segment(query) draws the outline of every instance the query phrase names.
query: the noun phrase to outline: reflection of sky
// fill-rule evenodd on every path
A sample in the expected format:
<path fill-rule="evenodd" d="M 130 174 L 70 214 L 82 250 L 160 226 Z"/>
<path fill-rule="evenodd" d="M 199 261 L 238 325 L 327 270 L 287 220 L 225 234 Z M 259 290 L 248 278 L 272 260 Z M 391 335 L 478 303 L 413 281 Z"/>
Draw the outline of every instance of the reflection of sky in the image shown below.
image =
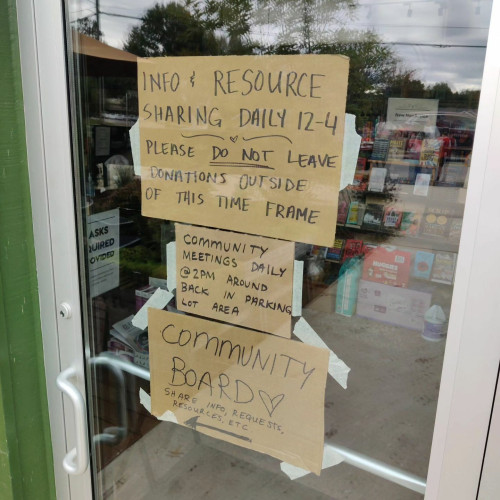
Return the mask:
<path fill-rule="evenodd" d="M 389 44 L 401 58 L 405 69 L 414 69 L 416 78 L 427 84 L 446 81 L 453 90 L 479 87 L 481 79 L 492 0 L 359 0 L 353 19 L 347 23 L 349 29 L 372 30 L 377 32 L 385 43 Z M 121 48 L 132 26 L 139 24 L 141 15 L 159 0 L 99 0 L 101 29 L 104 34 L 103 42 Z M 70 16 L 70 20 L 87 16 L 94 18 L 96 0 L 68 0 Z M 252 35 L 260 41 L 271 42 L 273 35 L 272 27 L 255 26 L 252 30 Z"/>

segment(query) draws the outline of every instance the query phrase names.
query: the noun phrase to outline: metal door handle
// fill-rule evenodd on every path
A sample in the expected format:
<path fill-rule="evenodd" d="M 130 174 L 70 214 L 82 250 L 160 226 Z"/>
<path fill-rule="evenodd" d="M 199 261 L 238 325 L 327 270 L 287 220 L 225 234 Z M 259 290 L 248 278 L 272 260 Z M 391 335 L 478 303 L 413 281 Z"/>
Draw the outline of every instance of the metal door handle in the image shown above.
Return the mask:
<path fill-rule="evenodd" d="M 68 474 L 77 475 L 84 473 L 88 467 L 89 457 L 88 447 L 87 424 L 85 402 L 80 392 L 69 379 L 77 375 L 76 367 L 71 366 L 63 371 L 58 375 L 56 380 L 57 386 L 61 391 L 69 397 L 73 404 L 74 409 L 76 440 L 76 447 L 67 453 L 63 461 L 63 467 Z"/>
<path fill-rule="evenodd" d="M 118 384 L 118 411 L 119 425 L 115 427 L 111 427 L 105 428 L 103 433 L 99 434 L 93 436 L 93 443 L 95 444 L 99 443 L 116 444 L 120 443 L 128 434 L 128 420 L 126 402 L 125 378 L 122 371 L 119 366 L 116 366 L 113 359 L 107 358 L 103 356 L 99 356 L 90 359 L 90 364 L 94 366 L 103 366 L 109 369 L 116 379 Z"/>

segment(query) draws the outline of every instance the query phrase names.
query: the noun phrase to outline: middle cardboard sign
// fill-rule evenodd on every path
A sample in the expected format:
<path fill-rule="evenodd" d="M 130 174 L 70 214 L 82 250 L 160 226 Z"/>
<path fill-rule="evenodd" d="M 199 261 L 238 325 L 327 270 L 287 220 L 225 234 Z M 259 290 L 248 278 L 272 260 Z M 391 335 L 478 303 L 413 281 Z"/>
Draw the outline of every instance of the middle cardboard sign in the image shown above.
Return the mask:
<path fill-rule="evenodd" d="M 286 338 L 291 338 L 291 316 L 293 285 L 294 243 L 262 237 L 187 225 L 176 224 L 176 262 L 177 306 L 179 310 L 267 332 Z"/>
<path fill-rule="evenodd" d="M 151 383 L 151 413 L 162 420 L 170 420 L 216 438 L 270 455 L 291 464 L 319 474 L 322 466 L 324 435 L 324 400 L 329 351 L 299 342 L 212 321 L 150 308 L 148 312 Z"/>
<path fill-rule="evenodd" d="M 341 169 L 349 59 L 339 55 L 285 55 L 278 56 L 169 57 L 138 59 L 138 81 L 142 199 L 142 214 L 146 216 L 219 228 L 326 246 L 333 246 Z"/>

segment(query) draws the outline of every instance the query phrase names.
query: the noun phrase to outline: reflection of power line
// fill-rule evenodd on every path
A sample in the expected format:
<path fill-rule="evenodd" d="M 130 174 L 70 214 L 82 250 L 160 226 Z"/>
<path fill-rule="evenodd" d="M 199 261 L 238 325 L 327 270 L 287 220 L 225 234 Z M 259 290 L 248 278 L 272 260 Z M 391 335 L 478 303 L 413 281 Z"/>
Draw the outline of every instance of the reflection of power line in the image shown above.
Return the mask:
<path fill-rule="evenodd" d="M 113 13 L 101 11 L 100 10 L 100 14 L 115 17 L 126 18 L 130 19 L 141 20 L 144 18 L 140 17 L 127 15 L 117 13 Z"/>
<path fill-rule="evenodd" d="M 420 25 L 405 25 L 387 24 L 383 24 L 377 23 L 375 26 L 373 23 L 369 24 L 363 23 L 359 23 L 355 26 L 367 27 L 371 27 L 371 28 L 375 27 L 394 28 L 402 28 L 406 29 L 410 28 L 441 29 L 447 29 L 476 30 L 487 30 L 490 28 L 486 27 L 461 26 L 446 26 L 438 25 L 440 26 Z"/>
<path fill-rule="evenodd" d="M 404 1 L 393 1 L 377 2 L 376 4 L 372 3 L 358 3 L 357 6 L 362 7 L 376 7 L 384 5 L 390 5 L 392 6 L 403 5 L 407 6 L 410 3 L 416 4 L 421 3 L 435 3 L 439 4 L 442 2 L 436 2 L 436 0 L 411 0 L 411 3 L 407 0 L 402 0 Z"/>
<path fill-rule="evenodd" d="M 100 8 L 100 0 L 95 0 L 95 12 L 92 12 L 90 8 L 82 9 L 76 12 L 90 11 L 92 13 L 82 17 L 75 20 L 71 21 L 72 23 L 84 20 L 95 16 L 96 20 L 96 24 L 98 36 L 99 40 L 101 36 L 101 15 L 138 20 L 142 20 L 142 17 L 133 16 L 122 14 L 103 11 Z"/>
<path fill-rule="evenodd" d="M 440 48 L 486 48 L 486 45 L 478 45 L 452 44 L 430 43 L 424 43 L 402 42 L 378 42 L 378 44 L 383 45 L 391 45 L 422 46 Z"/>
<path fill-rule="evenodd" d="M 389 45 L 412 46 L 420 46 L 440 48 L 486 48 L 486 45 L 453 44 L 443 43 L 435 43 L 413 42 L 399 42 L 381 41 L 376 43 L 379 45 Z M 346 39 L 339 42 L 340 43 L 348 43 L 363 44 L 363 41 Z M 263 33 L 253 29 L 250 30 L 250 35 L 256 36 L 263 35 Z M 267 35 L 273 38 L 275 35 L 268 32 Z M 334 39 L 331 43 L 333 44 L 337 43 Z"/>
<path fill-rule="evenodd" d="M 83 12 L 87 11 L 91 12 L 93 11 L 89 8 L 85 8 L 75 11 L 70 12 L 71 15 L 77 14 Z"/>

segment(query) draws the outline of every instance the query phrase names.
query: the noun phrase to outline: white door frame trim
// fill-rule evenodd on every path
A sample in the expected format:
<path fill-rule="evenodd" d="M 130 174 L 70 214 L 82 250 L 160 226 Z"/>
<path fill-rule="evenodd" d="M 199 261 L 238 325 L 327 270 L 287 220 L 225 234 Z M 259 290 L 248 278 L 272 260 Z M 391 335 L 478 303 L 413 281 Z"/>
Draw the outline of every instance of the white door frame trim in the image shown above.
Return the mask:
<path fill-rule="evenodd" d="M 63 16 L 62 2 L 50 0 L 17 0 L 18 26 L 25 114 L 27 147 L 40 304 L 46 379 L 53 452 L 57 499 L 87 500 L 92 497 L 90 470 L 79 476 L 68 476 L 63 467 L 63 459 L 67 452 L 75 447 L 76 439 L 72 404 L 57 390 L 56 379 L 60 371 L 73 367 L 78 376 L 72 381 L 84 395 L 84 362 L 80 304 L 79 273 L 77 264 L 75 210 L 70 130 Z M 72 307 L 72 317 L 65 319 L 57 315 L 57 307 L 64 301 Z"/>
<path fill-rule="evenodd" d="M 500 282 L 500 268 L 498 254 L 500 243 L 500 223 L 494 218 L 499 206 L 500 169 L 497 160 L 500 136 L 500 39 L 500 2 L 493 2 L 493 6 L 470 173 L 448 333 L 427 483 L 426 500 L 442 499 L 469 500 L 476 497 L 500 357 L 500 336 L 496 326 L 500 309 L 500 295 L 497 290 Z"/>

